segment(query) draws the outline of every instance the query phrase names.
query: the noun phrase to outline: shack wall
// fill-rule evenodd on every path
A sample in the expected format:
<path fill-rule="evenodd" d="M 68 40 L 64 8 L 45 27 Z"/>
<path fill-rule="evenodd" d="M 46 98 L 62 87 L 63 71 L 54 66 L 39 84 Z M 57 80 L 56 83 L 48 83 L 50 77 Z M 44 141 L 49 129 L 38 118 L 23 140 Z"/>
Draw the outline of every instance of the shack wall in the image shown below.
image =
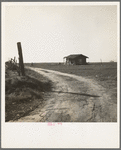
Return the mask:
<path fill-rule="evenodd" d="M 85 65 L 86 63 L 86 57 L 81 57 L 83 56 L 75 58 L 74 59 L 70 58 L 66 58 L 66 64 L 71 65 L 69 64 L 76 65 Z"/>

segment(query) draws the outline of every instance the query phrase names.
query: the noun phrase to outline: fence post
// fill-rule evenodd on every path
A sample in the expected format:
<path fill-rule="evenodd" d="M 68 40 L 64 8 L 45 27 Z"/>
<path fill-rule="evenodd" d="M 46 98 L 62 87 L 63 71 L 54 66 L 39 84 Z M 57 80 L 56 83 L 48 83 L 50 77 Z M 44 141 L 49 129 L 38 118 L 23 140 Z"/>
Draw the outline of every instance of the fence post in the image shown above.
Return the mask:
<path fill-rule="evenodd" d="M 18 42 L 17 44 L 19 57 L 19 67 L 22 74 L 23 77 L 25 74 L 23 61 L 23 57 L 22 53 L 21 42 Z"/>

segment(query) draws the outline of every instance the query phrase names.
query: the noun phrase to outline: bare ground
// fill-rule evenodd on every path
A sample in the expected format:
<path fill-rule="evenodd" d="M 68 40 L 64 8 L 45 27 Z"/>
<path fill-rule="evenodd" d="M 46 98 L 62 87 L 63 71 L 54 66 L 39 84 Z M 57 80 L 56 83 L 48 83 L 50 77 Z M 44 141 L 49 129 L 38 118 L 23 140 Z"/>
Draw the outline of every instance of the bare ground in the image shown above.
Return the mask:
<path fill-rule="evenodd" d="M 42 107 L 41 104 L 38 108 L 31 112 L 26 116 L 19 119 L 15 122 L 116 122 L 117 120 L 117 104 L 113 102 L 110 93 L 107 93 L 105 88 L 98 84 L 94 79 L 90 79 L 79 76 L 59 72 L 55 71 L 37 68 L 29 68 L 43 75 L 49 79 L 53 82 L 53 87 L 51 92 L 47 92 L 44 97 L 44 102 Z"/>

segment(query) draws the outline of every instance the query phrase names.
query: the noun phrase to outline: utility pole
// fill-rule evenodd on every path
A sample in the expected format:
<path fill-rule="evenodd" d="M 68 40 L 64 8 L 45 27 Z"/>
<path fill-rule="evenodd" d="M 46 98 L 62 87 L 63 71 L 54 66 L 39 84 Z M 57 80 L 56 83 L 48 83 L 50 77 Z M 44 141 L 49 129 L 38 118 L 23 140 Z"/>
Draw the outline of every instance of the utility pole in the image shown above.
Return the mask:
<path fill-rule="evenodd" d="M 23 58 L 22 51 L 21 42 L 18 42 L 17 44 L 19 57 L 19 68 L 22 74 L 22 76 L 25 76 L 24 66 L 23 62 Z"/>

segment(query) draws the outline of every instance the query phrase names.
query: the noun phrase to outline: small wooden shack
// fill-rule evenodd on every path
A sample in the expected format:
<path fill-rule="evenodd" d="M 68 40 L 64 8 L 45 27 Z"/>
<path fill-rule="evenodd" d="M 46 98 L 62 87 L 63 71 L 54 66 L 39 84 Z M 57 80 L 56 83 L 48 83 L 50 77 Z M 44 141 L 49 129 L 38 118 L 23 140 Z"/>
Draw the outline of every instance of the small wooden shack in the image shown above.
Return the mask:
<path fill-rule="evenodd" d="M 90 58 L 81 54 L 72 54 L 74 55 L 70 55 L 63 58 L 66 65 L 67 64 L 72 65 L 70 64 L 75 65 L 83 65 L 88 64 L 86 62 L 86 58 Z"/>

